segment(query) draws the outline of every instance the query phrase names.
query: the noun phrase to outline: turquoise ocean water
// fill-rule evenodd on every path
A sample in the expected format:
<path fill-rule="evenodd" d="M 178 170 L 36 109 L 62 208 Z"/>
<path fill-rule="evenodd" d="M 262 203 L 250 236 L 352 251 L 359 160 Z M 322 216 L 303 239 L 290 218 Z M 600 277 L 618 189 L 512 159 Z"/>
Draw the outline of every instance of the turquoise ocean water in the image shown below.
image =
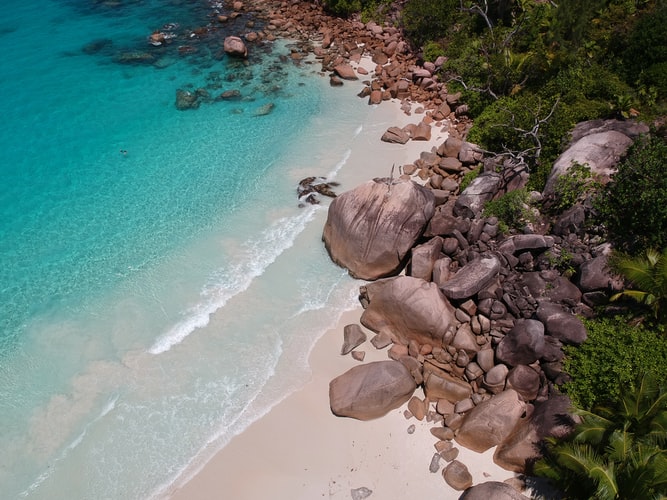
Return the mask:
<path fill-rule="evenodd" d="M 315 65 L 287 63 L 288 46 L 282 42 L 254 51 L 248 66 L 220 55 L 223 27 L 213 37 L 193 33 L 210 22 L 214 5 L 201 0 L 41 0 L 5 0 L 0 28 L 0 107 L 2 114 L 0 145 L 0 494 L 1 498 L 79 499 L 136 499 L 162 496 L 172 482 L 197 466 L 308 378 L 307 356 L 315 340 L 355 303 L 358 284 L 330 262 L 320 241 L 326 206 L 297 207 L 295 188 L 301 178 L 312 175 L 330 176 L 349 188 L 364 174 L 352 162 L 355 151 L 370 147 L 360 139 L 370 127 L 387 127 L 353 96 L 359 89 L 332 90 Z M 242 93 L 238 100 L 203 102 L 197 110 L 180 111 L 175 108 L 176 90 L 206 88 L 212 97 L 234 88 Z M 148 45 L 147 36 L 160 27 L 176 36 L 166 48 Z M 242 33 L 248 15 L 223 29 Z M 271 102 L 274 111 L 260 117 L 257 111 Z"/>

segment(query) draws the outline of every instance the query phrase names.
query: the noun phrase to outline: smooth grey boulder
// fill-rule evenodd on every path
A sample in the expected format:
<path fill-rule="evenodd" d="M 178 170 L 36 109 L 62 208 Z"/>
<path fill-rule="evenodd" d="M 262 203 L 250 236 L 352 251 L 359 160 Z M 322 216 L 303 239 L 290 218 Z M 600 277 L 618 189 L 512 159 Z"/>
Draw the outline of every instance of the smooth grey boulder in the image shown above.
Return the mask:
<path fill-rule="evenodd" d="M 361 185 L 353 190 L 341 194 L 333 200 L 328 210 L 328 215 L 323 232 L 323 238 L 326 249 L 335 263 L 348 269 L 353 277 L 368 280 L 372 280 L 397 274 L 403 267 L 411 249 L 424 230 L 435 209 L 435 197 L 431 191 L 409 180 L 374 179 Z"/>
<path fill-rule="evenodd" d="M 482 289 L 486 288 L 497 275 L 500 269 L 500 262 L 496 255 L 475 260 L 467 264 L 462 268 L 452 277 L 440 287 L 445 296 L 451 299 L 462 299 L 472 297 L 478 293 Z"/>
<path fill-rule="evenodd" d="M 466 218 L 474 218 L 482 212 L 485 203 L 493 198 L 499 190 L 502 182 L 501 175 L 494 173 L 484 173 L 473 180 L 467 188 L 460 194 L 455 203 L 454 208 L 454 214 Z"/>
<path fill-rule="evenodd" d="M 411 340 L 420 344 L 427 344 L 442 347 L 446 332 L 456 324 L 455 310 L 435 284 L 421 279 L 407 276 L 400 276 L 376 281 L 361 287 L 361 296 L 368 304 L 360 319 L 362 325 L 376 332 L 390 332 L 401 344 L 408 345 Z"/>
<path fill-rule="evenodd" d="M 527 250 L 535 250 L 540 252 L 552 247 L 554 243 L 553 237 L 549 236 L 544 236 L 537 234 L 522 234 L 511 236 L 504 241 L 503 241 L 498 248 L 499 251 L 512 254 Z"/>
<path fill-rule="evenodd" d="M 542 357 L 545 348 L 544 329 L 544 325 L 540 321 L 529 319 L 520 319 L 515 322 L 514 327 L 505 335 L 496 348 L 496 357 L 497 361 L 513 367 L 521 364 L 528 365 L 536 361 Z"/>
<path fill-rule="evenodd" d="M 611 271 L 608 264 L 608 256 L 602 255 L 584 262 L 580 265 L 577 277 L 577 284 L 582 292 L 589 292 L 599 290 L 606 290 L 610 288 L 610 284 L 614 281 Z"/>
<path fill-rule="evenodd" d="M 354 367 L 331 381 L 329 387 L 330 406 L 333 413 L 338 416 L 351 417 L 360 420 L 369 420 L 381 417 L 393 409 L 397 408 L 409 400 L 416 387 L 416 383 L 407 368 L 398 361 L 389 360 L 368 363 Z"/>
<path fill-rule="evenodd" d="M 546 333 L 565 343 L 579 345 L 585 341 L 587 337 L 586 329 L 582 321 L 576 316 L 567 311 L 560 305 L 544 301 L 540 304 L 537 310 L 537 318 L 545 325 Z"/>
<path fill-rule="evenodd" d="M 509 389 L 482 402 L 465 415 L 456 435 L 455 439 L 458 444 L 474 451 L 481 453 L 503 442 L 506 437 L 510 435 L 515 426 L 519 421 L 524 413 L 526 405 L 521 401 L 517 392 Z"/>
<path fill-rule="evenodd" d="M 564 151 L 554 163 L 542 195 L 547 196 L 554 193 L 558 178 L 564 175 L 574 164 L 587 165 L 598 180 L 603 182 L 608 181 L 613 173 L 618 162 L 625 153 L 634 140 L 619 131 L 610 130 L 602 132 L 592 133 L 581 138 Z"/>

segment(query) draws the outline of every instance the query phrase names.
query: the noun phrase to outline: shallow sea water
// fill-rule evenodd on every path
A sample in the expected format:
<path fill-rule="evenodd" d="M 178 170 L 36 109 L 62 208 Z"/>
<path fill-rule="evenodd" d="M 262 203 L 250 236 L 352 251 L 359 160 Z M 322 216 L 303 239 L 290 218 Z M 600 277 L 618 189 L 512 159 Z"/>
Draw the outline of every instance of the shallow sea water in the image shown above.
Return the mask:
<path fill-rule="evenodd" d="M 145 0 L 110 2 L 7 0 L 0 23 L 0 88 L 3 132 L 0 136 L 0 432 L 0 490 L 3 498 L 125 499 L 158 497 L 185 470 L 192 470 L 308 378 L 308 355 L 314 343 L 355 302 L 359 284 L 329 261 L 320 239 L 327 205 L 298 207 L 295 187 L 301 178 L 313 175 L 330 176 L 348 189 L 364 178 L 365 165 L 355 164 L 355 154 L 370 147 L 362 131 L 378 136 L 386 127 L 373 108 L 359 105 L 354 87 L 333 90 L 317 72 L 318 64 L 295 66 L 279 58 L 290 50 L 281 43 L 252 54 L 249 66 L 219 56 L 220 40 L 197 40 L 190 31 L 208 23 L 212 6 L 199 0 Z M 212 96 L 233 88 L 241 91 L 242 99 L 204 103 L 196 110 L 180 111 L 175 108 L 176 89 L 207 88 Z M 179 37 L 166 50 L 149 46 L 146 36 L 169 22 Z M 117 57 L 131 51 L 152 53 L 151 64 L 124 64 Z M 275 105 L 270 115 L 257 116 L 258 110 L 269 102 Z"/>

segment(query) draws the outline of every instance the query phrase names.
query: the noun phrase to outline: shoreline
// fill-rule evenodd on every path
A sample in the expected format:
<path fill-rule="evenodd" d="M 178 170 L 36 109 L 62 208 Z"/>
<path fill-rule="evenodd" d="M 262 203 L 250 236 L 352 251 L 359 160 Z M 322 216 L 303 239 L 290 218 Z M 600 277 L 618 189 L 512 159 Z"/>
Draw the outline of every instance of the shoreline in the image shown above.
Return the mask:
<path fill-rule="evenodd" d="M 359 363 L 350 356 L 340 356 L 344 325 L 358 323 L 363 308 L 359 305 L 348 311 L 316 341 L 309 355 L 310 379 L 299 389 L 288 395 L 219 450 L 207 461 L 184 471 L 162 494 L 161 498 L 184 499 L 217 499 L 218 492 L 224 490 L 226 495 L 241 499 L 265 498 L 267 489 L 271 490 L 271 497 L 276 499 L 349 498 L 351 489 L 364 487 L 375 492 L 377 498 L 390 498 L 395 495 L 438 495 L 443 498 L 458 498 L 461 493 L 448 486 L 440 473 L 445 461 L 441 460 L 439 473 L 430 473 L 429 466 L 437 439 L 428 431 L 434 424 L 403 416 L 407 404 L 382 418 L 368 422 L 334 416 L 329 408 L 328 385 L 331 380 Z M 401 146 L 385 144 L 380 157 L 366 153 L 346 167 L 359 182 L 387 175 L 386 164 L 404 165 L 414 163 L 423 151 L 429 151 L 447 138 L 446 124 L 440 127 L 433 125 L 430 141 L 411 141 Z M 490 480 L 504 480 L 515 475 L 493 464 L 493 449 L 481 454 L 460 448 L 459 459 L 468 466 L 475 484 Z M 405 101 L 394 99 L 378 105 L 390 109 L 394 125 L 400 127 L 421 121 L 426 114 L 405 111 Z M 363 363 L 388 359 L 387 349 L 378 350 L 368 341 L 357 349 L 367 353 Z M 363 130 L 369 141 L 380 141 L 380 137 L 370 137 L 375 131 Z M 367 68 L 373 65 L 369 58 L 362 58 L 359 65 Z M 415 434 L 408 434 L 407 429 L 414 424 Z M 412 111 L 419 107 L 419 103 L 412 103 Z M 414 394 L 423 398 L 422 389 Z M 363 169 L 353 170 L 358 163 Z M 369 339 L 374 335 L 366 329 Z M 357 186 L 345 186 L 346 190 Z"/>
<path fill-rule="evenodd" d="M 441 474 L 444 460 L 440 460 L 440 469 L 433 474 L 428 468 L 438 440 L 428 431 L 434 424 L 403 415 L 408 403 L 378 419 L 366 422 L 334 416 L 329 407 L 328 386 L 330 380 L 359 364 L 349 355 L 340 355 L 343 326 L 359 322 L 361 307 L 343 314 L 337 325 L 328 330 L 316 343 L 310 355 L 312 375 L 304 387 L 291 394 L 232 440 L 186 482 L 174 485 L 164 497 L 176 500 L 201 500 L 219 498 L 221 490 L 231 498 L 250 500 L 265 498 L 269 490 L 273 499 L 350 498 L 351 489 L 368 488 L 376 498 L 396 498 L 411 495 L 436 495 L 440 498 L 455 499 L 462 493 L 448 486 Z M 460 447 L 459 460 L 467 465 L 475 484 L 492 480 L 503 481 L 515 475 L 493 464 L 493 448 L 481 454 Z M 386 349 L 375 349 L 368 340 L 356 349 L 366 353 L 363 363 L 388 359 Z M 414 431 L 411 435 L 408 429 L 414 425 Z M 414 394 L 423 397 L 420 389 Z"/>

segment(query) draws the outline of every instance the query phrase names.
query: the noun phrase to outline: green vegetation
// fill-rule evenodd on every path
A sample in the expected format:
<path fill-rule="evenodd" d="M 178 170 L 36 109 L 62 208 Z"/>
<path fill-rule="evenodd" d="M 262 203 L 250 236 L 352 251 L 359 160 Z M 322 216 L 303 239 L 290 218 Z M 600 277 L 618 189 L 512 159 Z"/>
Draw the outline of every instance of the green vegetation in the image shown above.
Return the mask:
<path fill-rule="evenodd" d="M 560 152 L 570 130 L 578 121 L 612 117 L 627 118 L 638 113 L 650 117 L 667 111 L 667 53 L 667 3 L 663 0 L 562 0 L 558 2 L 538 2 L 527 0 L 408 0 L 402 14 L 402 27 L 415 45 L 423 49 L 424 57 L 440 54 L 434 47 L 439 45 L 448 58 L 441 75 L 451 91 L 461 90 L 474 118 L 474 124 L 468 139 L 492 151 L 507 152 L 520 157 L 532 167 L 531 187 L 541 190 L 554 160 Z"/>
<path fill-rule="evenodd" d="M 618 170 L 599 198 L 596 204 L 601 217 L 617 247 L 633 254 L 638 254 L 650 248 L 662 249 L 667 248 L 667 143 L 660 137 L 652 135 L 638 140 L 630 149 L 625 160 L 619 164 Z"/>
<path fill-rule="evenodd" d="M 561 212 L 571 207 L 576 203 L 583 200 L 589 194 L 596 192 L 601 188 L 601 184 L 594 180 L 590 168 L 586 165 L 575 163 L 570 167 L 566 173 L 557 179 L 554 189 L 553 204 L 551 208 L 557 212 Z"/>
<path fill-rule="evenodd" d="M 647 250 L 643 256 L 633 257 L 618 255 L 611 261 L 612 267 L 629 281 L 634 289 L 627 289 L 611 297 L 612 301 L 622 298 L 628 298 L 647 308 L 651 311 L 653 318 L 660 325 L 664 325 L 667 321 L 667 248 L 662 253 L 652 250 Z"/>
<path fill-rule="evenodd" d="M 667 337 L 640 325 L 630 325 L 623 317 L 605 318 L 584 321 L 589 338 L 579 347 L 567 347 L 564 369 L 573 379 L 565 384 L 564 388 L 574 405 L 580 408 L 589 409 L 595 406 L 619 399 L 621 395 L 620 387 L 627 388 L 633 387 L 641 369 L 661 380 L 667 380 Z"/>
<path fill-rule="evenodd" d="M 476 177 L 478 177 L 482 169 L 481 165 L 476 167 L 476 168 L 465 173 L 463 177 L 460 182 L 459 187 L 460 192 L 464 191 Z"/>
<path fill-rule="evenodd" d="M 667 493 L 667 409 L 667 389 L 664 384 L 659 384 L 654 377 L 642 376 L 629 388 L 624 386 L 623 395 L 605 405 L 597 405 L 593 411 L 575 411 L 583 420 L 568 438 L 559 440 L 551 439 L 544 458 L 535 464 L 534 470 L 537 475 L 548 478 L 570 499 L 602 499 L 606 500 L 664 498 Z"/>
<path fill-rule="evenodd" d="M 486 203 L 483 214 L 486 217 L 496 216 L 499 220 L 499 226 L 502 232 L 507 232 L 509 228 L 519 229 L 528 222 L 532 221 L 533 216 L 528 205 L 529 192 L 525 189 L 518 189 L 509 192 L 497 199 Z"/>

